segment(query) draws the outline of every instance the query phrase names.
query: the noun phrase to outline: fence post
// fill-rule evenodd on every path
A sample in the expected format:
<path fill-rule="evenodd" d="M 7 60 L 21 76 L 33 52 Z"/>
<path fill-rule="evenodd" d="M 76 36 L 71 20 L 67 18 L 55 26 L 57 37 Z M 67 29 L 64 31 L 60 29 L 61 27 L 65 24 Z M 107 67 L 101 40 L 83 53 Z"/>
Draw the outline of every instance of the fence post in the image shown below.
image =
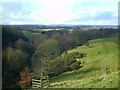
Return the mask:
<path fill-rule="evenodd" d="M 32 88 L 41 88 L 41 80 L 33 79 L 32 80 Z"/>

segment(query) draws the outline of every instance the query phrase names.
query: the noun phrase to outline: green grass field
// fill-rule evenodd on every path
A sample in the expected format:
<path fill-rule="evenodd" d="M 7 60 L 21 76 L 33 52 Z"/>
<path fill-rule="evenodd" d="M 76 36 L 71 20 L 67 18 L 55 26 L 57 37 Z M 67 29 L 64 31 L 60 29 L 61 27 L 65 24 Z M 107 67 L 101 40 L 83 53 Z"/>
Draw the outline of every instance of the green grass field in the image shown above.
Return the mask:
<path fill-rule="evenodd" d="M 88 41 L 91 46 L 90 48 L 88 45 L 79 46 L 76 48 L 68 51 L 69 53 L 76 52 L 85 53 L 86 55 L 87 56 L 83 58 L 79 58 L 76 60 L 83 62 L 84 60 L 83 67 L 78 70 L 67 72 L 64 73 L 58 76 L 54 77 L 50 79 L 50 87 L 55 88 L 89 88 L 101 88 L 105 87 L 110 88 L 114 88 L 118 87 L 118 45 L 114 43 L 111 39 L 97 39 L 95 40 Z"/>
<path fill-rule="evenodd" d="M 26 38 L 27 37 L 33 36 L 33 33 L 30 31 L 22 31 L 22 32 Z"/>

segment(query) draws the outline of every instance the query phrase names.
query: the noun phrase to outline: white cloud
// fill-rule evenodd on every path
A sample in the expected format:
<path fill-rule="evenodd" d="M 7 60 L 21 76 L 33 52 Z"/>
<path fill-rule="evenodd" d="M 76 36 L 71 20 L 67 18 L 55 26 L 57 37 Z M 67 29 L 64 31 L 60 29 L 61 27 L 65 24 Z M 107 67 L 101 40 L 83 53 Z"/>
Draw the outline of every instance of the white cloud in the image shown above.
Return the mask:
<path fill-rule="evenodd" d="M 75 17 L 74 15 L 70 10 L 71 5 L 74 3 L 74 0 L 42 0 L 44 1 L 40 1 L 42 6 L 39 10 L 41 15 L 44 17 L 41 17 L 48 21 L 55 22 L 60 21 L 61 22 L 62 21 L 71 19 Z"/>

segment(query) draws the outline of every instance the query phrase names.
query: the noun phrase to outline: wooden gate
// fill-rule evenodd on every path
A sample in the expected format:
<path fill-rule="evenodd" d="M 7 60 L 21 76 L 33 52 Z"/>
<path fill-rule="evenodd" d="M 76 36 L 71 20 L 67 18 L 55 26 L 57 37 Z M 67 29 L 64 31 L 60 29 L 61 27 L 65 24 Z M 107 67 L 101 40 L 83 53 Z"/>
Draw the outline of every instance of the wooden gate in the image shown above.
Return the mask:
<path fill-rule="evenodd" d="M 32 80 L 32 88 L 41 88 L 41 80 L 33 79 Z"/>
<path fill-rule="evenodd" d="M 43 76 L 42 79 L 37 80 L 39 79 L 32 79 L 32 88 L 48 88 L 49 86 L 49 77 L 47 76 Z"/>

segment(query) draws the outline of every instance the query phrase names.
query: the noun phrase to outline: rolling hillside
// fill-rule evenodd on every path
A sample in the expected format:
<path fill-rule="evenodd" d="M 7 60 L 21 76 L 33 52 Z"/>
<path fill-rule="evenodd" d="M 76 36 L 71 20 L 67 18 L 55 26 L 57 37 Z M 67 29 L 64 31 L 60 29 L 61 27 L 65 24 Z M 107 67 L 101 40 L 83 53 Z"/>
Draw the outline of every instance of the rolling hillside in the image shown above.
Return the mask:
<path fill-rule="evenodd" d="M 87 88 L 104 88 L 102 87 L 114 88 L 118 87 L 118 45 L 114 43 L 111 39 L 95 39 L 97 40 L 92 40 L 87 43 L 84 45 L 68 51 L 68 53 L 77 52 L 81 53 L 85 53 L 87 57 L 81 58 L 76 59 L 81 62 L 85 62 L 83 64 L 83 67 L 78 70 L 68 72 L 64 73 L 61 75 L 54 77 L 50 79 L 50 87 L 53 88 Z"/>

